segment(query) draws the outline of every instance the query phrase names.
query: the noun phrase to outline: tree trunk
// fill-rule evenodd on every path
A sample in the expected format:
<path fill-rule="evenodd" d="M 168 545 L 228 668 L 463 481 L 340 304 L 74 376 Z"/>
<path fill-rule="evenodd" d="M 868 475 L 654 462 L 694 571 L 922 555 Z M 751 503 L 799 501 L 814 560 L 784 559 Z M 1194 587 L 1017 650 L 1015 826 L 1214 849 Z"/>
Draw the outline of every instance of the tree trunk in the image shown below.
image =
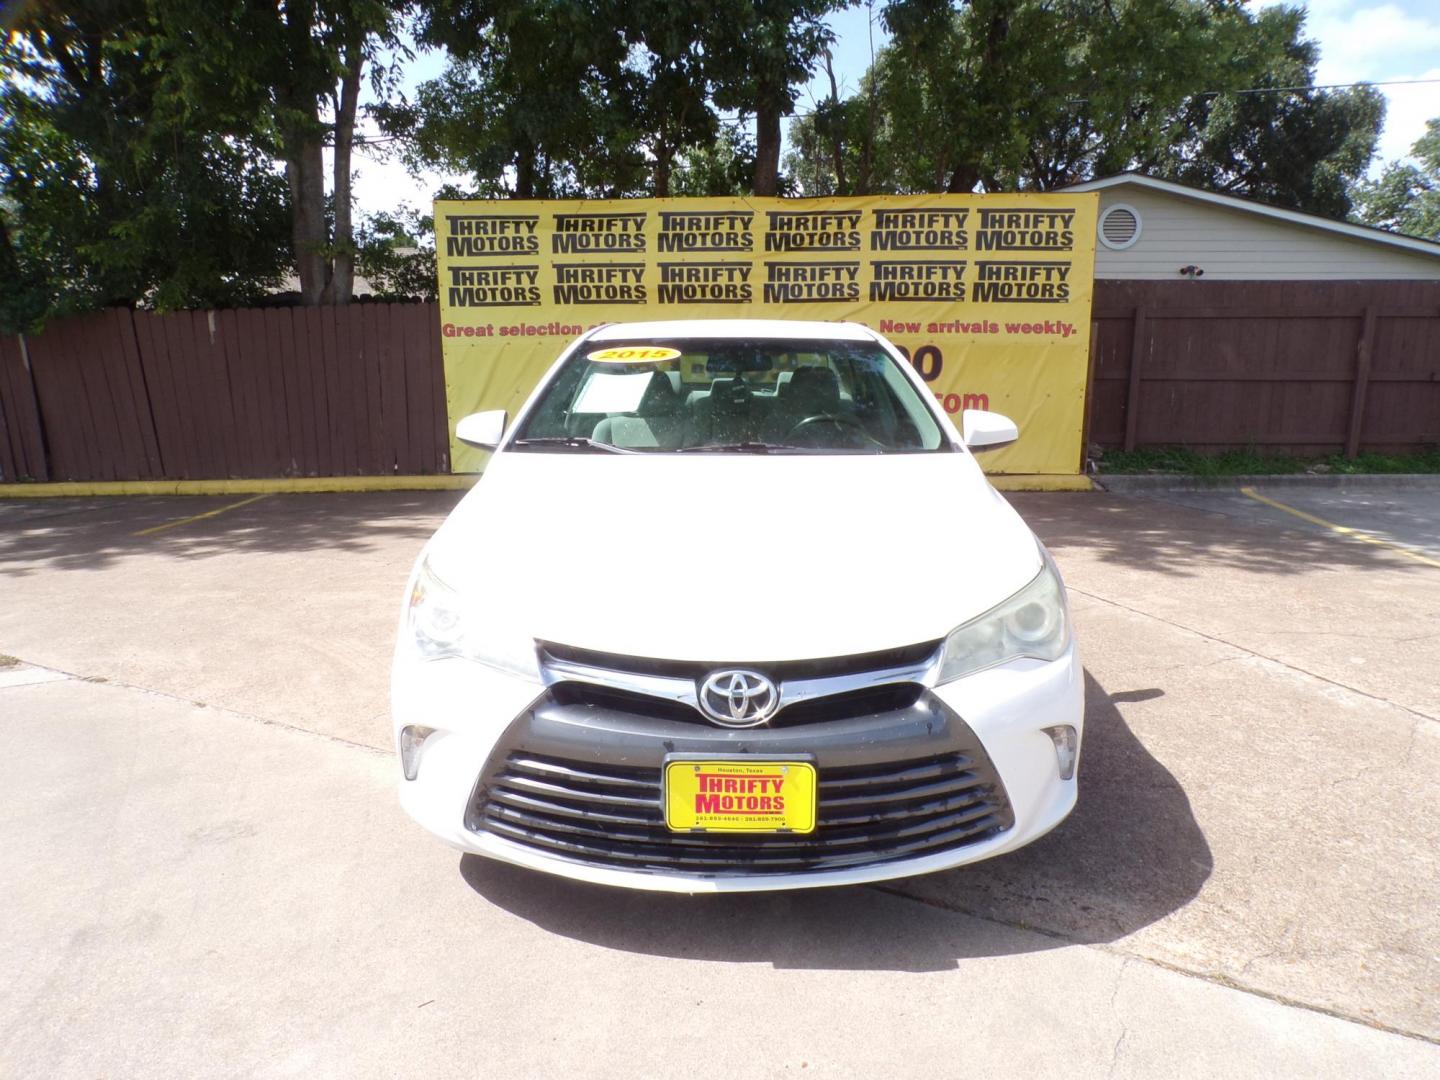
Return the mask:
<path fill-rule="evenodd" d="M 661 144 L 656 147 L 655 156 L 656 160 L 654 173 L 656 197 L 668 197 L 670 193 L 670 183 L 673 161 L 673 149 L 667 145 Z"/>
<path fill-rule="evenodd" d="M 867 0 L 866 6 L 870 64 L 866 125 L 861 151 L 856 190 L 855 194 L 872 194 L 872 180 L 874 144 L 877 121 L 877 76 L 875 70 L 874 21 L 873 0 Z"/>
<path fill-rule="evenodd" d="M 753 184 L 754 194 L 758 196 L 774 196 L 778 194 L 778 178 L 781 143 L 781 110 L 777 105 L 765 104 L 757 107 L 757 130 L 756 159 Z"/>
<path fill-rule="evenodd" d="M 825 70 L 829 80 L 830 90 L 828 122 L 832 163 L 835 179 L 835 194 L 843 196 L 849 194 L 847 189 L 844 166 L 843 137 L 844 133 L 843 114 L 838 94 L 838 86 L 834 71 L 831 51 L 827 48 L 824 53 Z"/>
<path fill-rule="evenodd" d="M 355 258 L 352 215 L 351 169 L 355 120 L 364 58 L 359 42 L 352 42 L 346 51 L 345 66 L 336 113 L 334 159 L 334 253 L 333 274 L 324 291 L 322 302 L 344 304 L 352 299 Z"/>
<path fill-rule="evenodd" d="M 322 148 L 318 135 L 309 132 L 295 135 L 287 154 L 286 171 L 292 197 L 292 236 L 302 304 L 311 305 L 320 303 L 328 281 L 328 264 L 325 251 L 328 239 L 324 211 L 324 174 Z"/>
<path fill-rule="evenodd" d="M 972 192 L 981 178 L 979 168 L 972 163 L 965 163 L 957 167 L 951 174 L 946 190 L 953 194 L 968 194 Z"/>
<path fill-rule="evenodd" d="M 516 165 L 516 184 L 514 197 L 520 199 L 533 199 L 534 191 L 536 169 L 536 153 L 533 147 L 525 147 L 517 154 Z"/>
<path fill-rule="evenodd" d="M 305 4 L 286 4 L 284 11 L 284 27 L 291 66 L 287 83 L 277 89 L 277 98 L 287 114 L 282 145 L 292 203 L 292 240 L 302 304 L 319 304 L 329 278 L 326 250 L 328 237 L 325 214 L 323 158 L 317 96 L 308 61 L 313 25 L 313 10 Z"/>

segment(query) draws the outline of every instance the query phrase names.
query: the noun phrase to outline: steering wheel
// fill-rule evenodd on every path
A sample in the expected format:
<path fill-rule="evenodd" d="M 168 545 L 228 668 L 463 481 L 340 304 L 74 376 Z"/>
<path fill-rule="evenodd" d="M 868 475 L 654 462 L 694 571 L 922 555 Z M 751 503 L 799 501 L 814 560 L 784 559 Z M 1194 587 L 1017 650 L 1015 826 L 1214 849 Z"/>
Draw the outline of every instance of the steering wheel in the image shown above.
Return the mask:
<path fill-rule="evenodd" d="M 791 426 L 785 436 L 787 440 L 795 436 L 808 426 L 822 424 L 829 424 L 836 427 L 847 428 L 859 435 L 873 446 L 884 447 L 884 443 L 870 434 L 858 419 L 847 414 L 837 413 L 821 413 L 804 417 Z"/>

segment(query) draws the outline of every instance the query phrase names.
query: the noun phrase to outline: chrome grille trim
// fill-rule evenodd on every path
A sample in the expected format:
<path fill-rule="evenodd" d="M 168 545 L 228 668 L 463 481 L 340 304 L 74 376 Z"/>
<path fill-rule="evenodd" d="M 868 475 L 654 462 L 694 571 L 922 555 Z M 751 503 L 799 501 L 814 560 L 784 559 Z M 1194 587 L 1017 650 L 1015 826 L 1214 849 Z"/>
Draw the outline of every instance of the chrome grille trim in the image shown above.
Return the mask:
<path fill-rule="evenodd" d="M 542 643 L 540 649 L 540 670 L 543 683 L 548 687 L 565 682 L 578 682 L 617 691 L 638 694 L 691 708 L 699 718 L 708 723 L 699 705 L 699 679 L 649 673 L 590 664 L 553 655 Z M 922 661 L 843 674 L 817 677 L 776 679 L 780 700 L 772 720 L 781 716 L 787 707 L 804 702 L 896 684 L 911 684 L 923 689 L 932 688 L 938 674 L 941 649 L 938 644 Z M 734 667 L 764 671 L 767 665 L 763 663 L 693 665 L 710 671 Z M 785 661 L 787 667 L 803 662 Z"/>

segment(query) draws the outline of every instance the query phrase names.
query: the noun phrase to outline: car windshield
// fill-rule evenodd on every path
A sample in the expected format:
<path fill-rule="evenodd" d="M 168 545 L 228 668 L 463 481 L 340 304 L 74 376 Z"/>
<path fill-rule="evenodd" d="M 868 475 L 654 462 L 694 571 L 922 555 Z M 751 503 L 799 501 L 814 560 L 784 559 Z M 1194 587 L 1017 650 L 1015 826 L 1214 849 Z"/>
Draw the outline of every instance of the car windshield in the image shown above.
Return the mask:
<path fill-rule="evenodd" d="M 898 453 L 945 451 L 952 449 L 925 401 L 895 360 L 876 342 L 725 339 L 586 343 L 579 348 L 546 389 L 510 444 L 516 450 L 579 452 Z"/>

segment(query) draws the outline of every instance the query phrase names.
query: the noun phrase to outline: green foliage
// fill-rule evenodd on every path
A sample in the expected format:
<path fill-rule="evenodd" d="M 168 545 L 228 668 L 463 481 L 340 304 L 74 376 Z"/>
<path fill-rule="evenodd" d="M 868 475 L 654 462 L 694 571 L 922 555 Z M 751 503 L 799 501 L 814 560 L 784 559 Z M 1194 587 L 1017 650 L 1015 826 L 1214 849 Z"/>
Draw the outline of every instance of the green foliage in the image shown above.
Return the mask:
<path fill-rule="evenodd" d="M 834 38 L 822 18 L 845 4 L 836 0 L 715 0 L 700 31 L 714 100 L 718 106 L 754 114 L 756 121 L 756 153 L 752 187 L 756 195 L 778 195 L 781 142 L 781 119 L 792 112 L 798 85 L 810 76 L 816 62 Z"/>
<path fill-rule="evenodd" d="M 732 125 L 724 125 L 712 143 L 699 146 L 686 152 L 678 164 L 671 187 L 671 195 L 701 197 L 743 196 L 750 193 L 754 167 L 755 151 L 753 141 L 743 131 Z"/>
<path fill-rule="evenodd" d="M 891 0 L 882 13 L 893 36 L 853 98 L 828 104 L 792 126 L 793 153 L 787 163 L 805 193 L 894 192 L 1048 189 L 1134 168 L 1201 186 L 1331 215 L 1344 215 L 1348 185 L 1367 168 L 1383 113 L 1380 96 L 1368 88 L 1334 94 L 1308 90 L 1269 94 L 1235 94 L 1240 88 L 1310 86 L 1317 53 L 1302 37 L 1303 16 L 1295 10 L 1274 7 L 1253 15 L 1233 0 Z"/>
<path fill-rule="evenodd" d="M 406 209 L 391 213 L 377 213 L 364 219 L 357 234 L 357 272 L 369 282 L 376 299 L 393 301 L 415 299 L 433 302 L 437 301 L 437 275 L 433 216 Z"/>
<path fill-rule="evenodd" d="M 1373 87 L 1366 86 L 1336 91 L 1299 90 L 1282 92 L 1204 95 L 1188 99 L 1173 124 L 1185 137 L 1153 164 L 1157 175 L 1199 187 L 1342 219 L 1350 209 L 1350 188 L 1369 166 L 1384 116 L 1384 98 Z M 1228 74 L 1233 85 L 1258 88 L 1308 87 L 1312 84 L 1319 49 L 1301 37 L 1304 13 L 1296 9 L 1270 8 L 1260 12 L 1244 35 L 1226 34 L 1235 41 Z"/>
<path fill-rule="evenodd" d="M 33 328 L 52 315 L 108 305 L 145 305 L 163 308 L 251 303 L 282 278 L 287 261 L 285 182 L 258 147 L 218 126 L 178 116 L 156 69 L 150 10 L 143 0 L 115 0 L 65 12 L 54 4 L 27 8 L 11 37 L 0 46 L 0 256 L 6 273 L 0 295 L 0 323 L 9 329 Z"/>
<path fill-rule="evenodd" d="M 827 34 L 818 16 L 836 5 L 831 0 L 430 0 L 421 6 L 415 29 L 422 46 L 446 51 L 450 61 L 440 77 L 420 86 L 413 102 L 395 103 L 376 111 L 383 128 L 404 141 L 403 157 L 412 169 L 435 168 L 472 174 L 476 192 L 496 198 L 620 197 L 729 187 L 720 174 L 738 159 L 722 130 L 718 109 L 733 109 L 759 116 L 760 144 L 743 154 L 752 170 L 746 187 L 777 169 L 780 117 L 791 112 L 797 85 L 805 79 Z"/>
<path fill-rule="evenodd" d="M 1393 455 L 1362 453 L 1352 460 L 1338 454 L 1320 457 L 1263 453 L 1254 449 L 1238 449 L 1205 455 L 1187 448 L 1171 448 L 1128 451 L 1106 450 L 1099 463 L 1102 474 L 1169 473 L 1199 476 L 1283 475 L 1305 473 L 1360 474 L 1423 474 L 1440 473 L 1440 447 L 1432 447 L 1409 454 Z"/>
<path fill-rule="evenodd" d="M 441 77 L 420 86 L 414 104 L 395 105 L 376 111 L 382 128 L 407 140 L 403 156 L 412 167 L 435 167 L 474 174 L 476 190 L 483 195 L 528 197 L 615 196 L 633 193 L 644 170 L 643 158 L 630 135 L 625 108 L 627 44 L 619 27 L 622 5 L 610 1 L 591 3 L 580 0 L 432 0 L 423 6 L 416 27 L 418 41 L 427 47 L 447 50 L 450 61 Z"/>
<path fill-rule="evenodd" d="M 144 0 L 152 12 L 152 45 L 169 104 L 179 120 L 219 126 L 283 162 L 290 195 L 290 240 L 302 298 L 305 303 L 343 302 L 349 299 L 354 251 L 351 198 L 351 147 L 363 76 L 381 96 L 394 89 L 399 69 L 378 64 L 386 50 L 398 50 L 398 4 L 389 0 L 264 0 Z M 333 204 L 328 213 L 323 145 L 333 146 Z"/>
<path fill-rule="evenodd" d="M 1356 219 L 1362 223 L 1440 242 L 1440 117 L 1427 121 L 1426 133 L 1412 145 L 1412 153 L 1418 164 L 1399 161 L 1390 163 L 1377 180 L 1360 183 L 1355 192 L 1358 203 Z"/>

